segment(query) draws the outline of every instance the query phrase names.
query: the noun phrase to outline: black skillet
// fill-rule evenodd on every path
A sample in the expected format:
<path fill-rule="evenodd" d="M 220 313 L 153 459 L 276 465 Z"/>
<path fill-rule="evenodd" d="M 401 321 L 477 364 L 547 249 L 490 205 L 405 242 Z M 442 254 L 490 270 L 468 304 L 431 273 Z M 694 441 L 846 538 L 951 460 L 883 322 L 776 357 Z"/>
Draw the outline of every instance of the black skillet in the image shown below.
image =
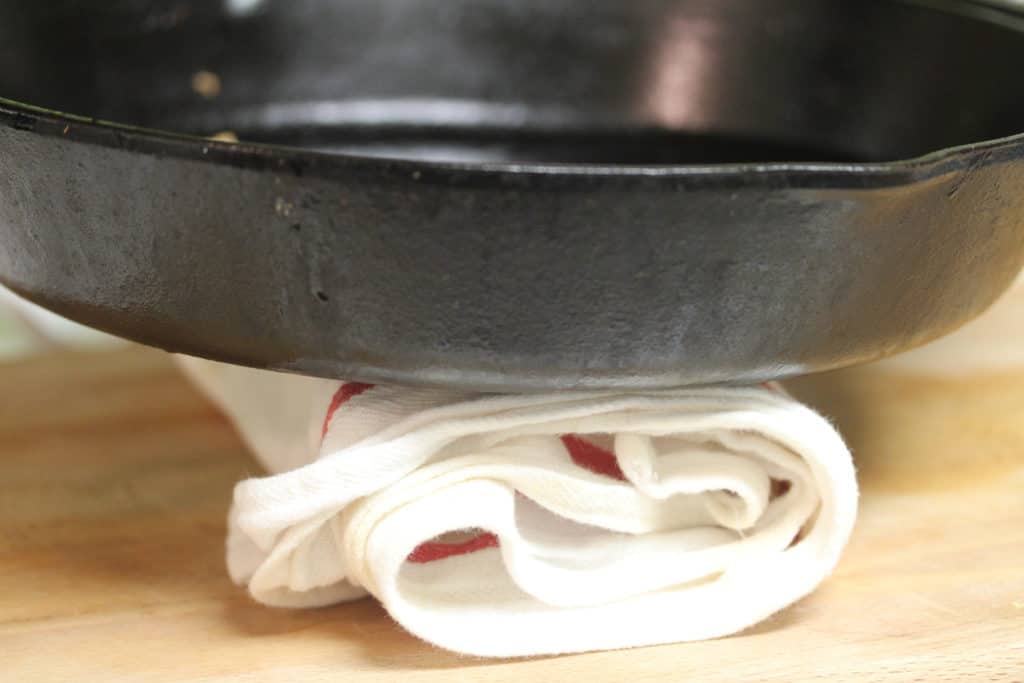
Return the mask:
<path fill-rule="evenodd" d="M 1024 93 L 1024 17 L 967 1 L 723 0 L 50 0 L 0 0 L 0 185 L 0 281 L 40 304 L 80 321 L 155 346 L 255 366 L 331 376 L 518 390 L 582 387 L 654 387 L 716 381 L 755 381 L 860 362 L 922 343 L 954 328 L 986 308 L 1024 265 L 1024 137 Z M 232 130 L 242 145 L 199 138 Z"/>

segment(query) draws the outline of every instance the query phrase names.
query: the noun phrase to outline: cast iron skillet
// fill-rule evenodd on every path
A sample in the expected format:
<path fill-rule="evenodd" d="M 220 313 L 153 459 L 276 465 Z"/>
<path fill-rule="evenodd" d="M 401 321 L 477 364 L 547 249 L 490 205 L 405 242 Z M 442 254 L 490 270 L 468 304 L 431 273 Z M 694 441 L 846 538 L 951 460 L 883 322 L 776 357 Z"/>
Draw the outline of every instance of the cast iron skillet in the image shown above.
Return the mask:
<path fill-rule="evenodd" d="M 653 387 L 719 381 L 754 381 L 860 362 L 924 342 L 956 327 L 985 308 L 1024 265 L 1024 137 L 1007 137 L 1024 130 L 1024 21 L 1019 15 L 964 1 L 726 0 L 305 0 L 55 1 L 0 0 L 0 97 L 0 180 L 0 280 L 31 299 L 76 320 L 163 348 L 255 366 L 331 376 L 515 390 L 575 387 Z M 213 142 L 196 136 L 235 131 L 243 144 Z"/>

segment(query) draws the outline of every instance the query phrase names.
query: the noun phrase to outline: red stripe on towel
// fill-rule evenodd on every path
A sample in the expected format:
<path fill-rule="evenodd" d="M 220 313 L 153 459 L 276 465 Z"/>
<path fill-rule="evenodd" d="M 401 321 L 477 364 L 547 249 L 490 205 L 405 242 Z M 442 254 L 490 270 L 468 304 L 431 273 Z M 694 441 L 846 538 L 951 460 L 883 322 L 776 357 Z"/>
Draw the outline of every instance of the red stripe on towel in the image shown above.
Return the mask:
<path fill-rule="evenodd" d="M 374 387 L 376 385 L 353 382 L 346 382 L 340 386 L 333 396 L 331 400 L 323 422 L 321 438 L 327 437 L 326 436 L 330 422 L 337 411 L 344 403 L 357 396 Z"/>
<path fill-rule="evenodd" d="M 623 481 L 625 477 L 614 454 L 574 434 L 561 435 L 561 440 L 574 463 L 592 472 L 614 478 Z"/>
<path fill-rule="evenodd" d="M 488 548 L 498 547 L 499 542 L 495 533 L 483 532 L 468 540 L 457 543 L 449 543 L 434 541 L 428 541 L 417 546 L 407 558 L 410 563 L 426 563 L 444 559 L 449 557 L 467 554 Z"/>

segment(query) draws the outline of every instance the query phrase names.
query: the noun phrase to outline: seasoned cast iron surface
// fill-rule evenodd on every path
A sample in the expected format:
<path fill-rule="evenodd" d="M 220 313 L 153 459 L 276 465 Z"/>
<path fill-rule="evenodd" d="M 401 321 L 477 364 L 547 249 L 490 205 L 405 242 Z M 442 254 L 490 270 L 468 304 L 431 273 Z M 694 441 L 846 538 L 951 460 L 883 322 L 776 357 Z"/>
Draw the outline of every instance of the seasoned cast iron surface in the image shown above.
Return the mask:
<path fill-rule="evenodd" d="M 450 0 L 227 0 L 219 2 L 68 1 L 47 3 L 0 0 L 0 191 L 0 282 L 67 316 L 156 346 L 255 366 L 334 376 L 520 390 L 574 387 L 652 387 L 718 381 L 753 381 L 865 361 L 939 336 L 982 311 L 1024 266 L 1024 143 L 1013 135 L 1024 131 L 1024 20 L 971 2 L 747 0 Z M 240 145 L 201 139 L 224 130 L 238 135 Z"/>

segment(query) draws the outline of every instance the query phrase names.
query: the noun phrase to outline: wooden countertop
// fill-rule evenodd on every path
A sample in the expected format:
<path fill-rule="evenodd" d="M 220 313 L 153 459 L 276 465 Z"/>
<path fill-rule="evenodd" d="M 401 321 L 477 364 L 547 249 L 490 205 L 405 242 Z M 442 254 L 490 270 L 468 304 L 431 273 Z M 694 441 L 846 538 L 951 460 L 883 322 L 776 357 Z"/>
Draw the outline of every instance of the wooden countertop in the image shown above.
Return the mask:
<path fill-rule="evenodd" d="M 387 680 L 428 681 L 747 681 L 1024 681 L 1024 371 L 964 379 L 913 379 L 868 368 L 800 381 L 795 389 L 838 420 L 855 452 L 864 492 L 858 528 L 837 572 L 816 594 L 748 633 L 712 642 L 509 662 L 467 659 L 439 651 L 403 633 L 371 600 L 313 611 L 278 611 L 255 605 L 227 579 L 223 564 L 224 517 L 233 482 L 258 470 L 225 421 L 178 376 L 166 357 L 154 351 L 134 349 L 88 355 L 54 354 L 0 370 L 0 679 L 14 681 L 340 681 Z"/>

